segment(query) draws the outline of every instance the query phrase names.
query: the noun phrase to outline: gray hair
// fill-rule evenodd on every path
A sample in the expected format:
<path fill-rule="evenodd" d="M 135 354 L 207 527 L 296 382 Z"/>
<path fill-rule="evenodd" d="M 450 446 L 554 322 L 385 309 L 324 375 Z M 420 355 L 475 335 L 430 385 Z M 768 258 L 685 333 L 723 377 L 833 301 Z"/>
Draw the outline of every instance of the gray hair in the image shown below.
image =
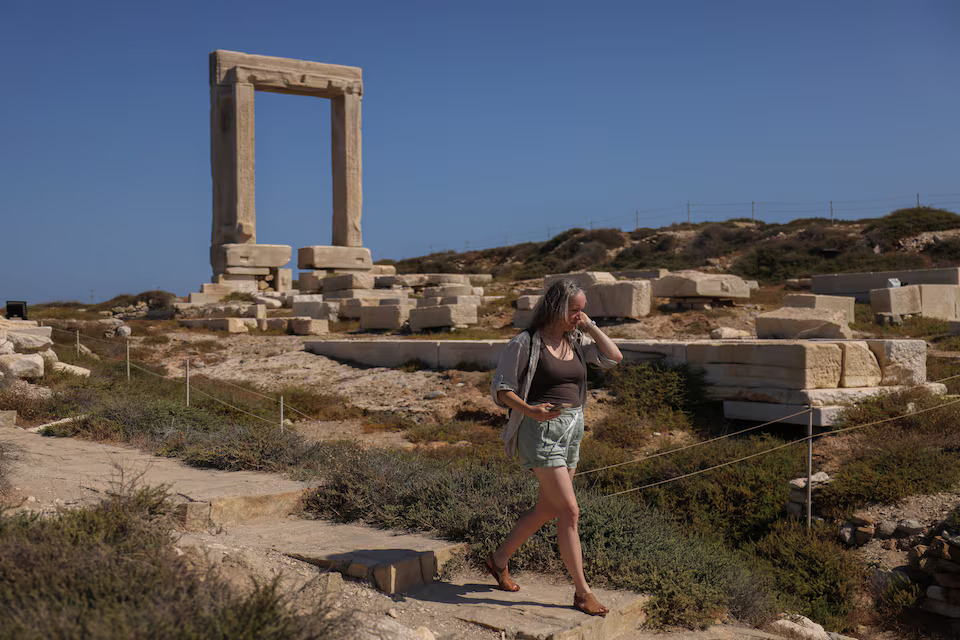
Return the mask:
<path fill-rule="evenodd" d="M 568 313 L 571 299 L 578 294 L 584 292 L 572 279 L 562 278 L 557 280 L 547 289 L 534 308 L 532 319 L 528 328 L 531 333 L 547 326 L 559 320 L 565 320 Z M 567 339 L 575 339 L 580 330 L 576 329 L 572 332 L 568 332 Z"/>

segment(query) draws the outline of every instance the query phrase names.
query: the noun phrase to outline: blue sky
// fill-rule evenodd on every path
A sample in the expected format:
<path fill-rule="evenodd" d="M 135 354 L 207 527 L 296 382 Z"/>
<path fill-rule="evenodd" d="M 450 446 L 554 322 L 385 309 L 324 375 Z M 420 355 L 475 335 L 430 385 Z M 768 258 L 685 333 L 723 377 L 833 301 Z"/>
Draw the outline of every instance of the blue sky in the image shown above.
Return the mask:
<path fill-rule="evenodd" d="M 0 5 L 0 53 L 5 71 L 0 96 L 0 299 L 55 300 L 101 300 L 158 287 L 184 295 L 210 279 L 209 51 L 224 49 L 363 67 L 363 239 L 377 260 L 543 239 L 571 226 L 634 228 L 686 220 L 689 201 L 694 222 L 749 215 L 754 200 L 758 219 L 780 221 L 829 213 L 830 199 L 839 218 L 875 217 L 919 201 L 960 212 L 960 81 L 960 3 L 953 1 L 855 1 L 467 2 L 46 2 L 7 0 Z M 257 241 L 295 247 L 331 242 L 329 104 L 321 99 L 257 93 Z"/>

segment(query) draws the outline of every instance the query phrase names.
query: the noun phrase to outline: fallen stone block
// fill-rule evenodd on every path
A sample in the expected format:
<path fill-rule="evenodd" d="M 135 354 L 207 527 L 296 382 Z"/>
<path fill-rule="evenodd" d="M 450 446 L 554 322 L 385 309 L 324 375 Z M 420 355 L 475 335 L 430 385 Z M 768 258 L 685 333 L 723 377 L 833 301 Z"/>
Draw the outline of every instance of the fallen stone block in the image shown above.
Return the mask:
<path fill-rule="evenodd" d="M 473 305 L 440 305 L 436 306 L 410 309 L 409 322 L 412 332 L 417 332 L 432 328 L 464 327 L 478 322 L 477 307 Z"/>
<path fill-rule="evenodd" d="M 824 369 L 802 368 L 794 368 L 766 365 L 705 363 L 698 366 L 703 370 L 705 382 L 710 385 L 794 389 L 834 388 L 839 386 L 841 370 L 839 366 Z"/>
<path fill-rule="evenodd" d="M 51 367 L 53 371 L 65 373 L 81 377 L 89 377 L 91 372 L 89 369 L 57 361 Z"/>
<path fill-rule="evenodd" d="M 605 272 L 572 272 L 570 273 L 546 275 L 544 279 L 544 292 L 550 288 L 556 280 L 565 279 L 573 281 L 576 286 L 583 290 L 595 284 L 605 282 L 611 283 L 616 282 L 616 278 L 611 273 Z"/>
<path fill-rule="evenodd" d="M 259 319 L 257 322 L 257 328 L 261 331 L 276 330 L 285 332 L 289 331 L 289 317 L 279 317 L 277 318 L 273 318 Z"/>
<path fill-rule="evenodd" d="M 360 247 L 324 246 L 311 246 L 298 248 L 298 268 L 302 270 L 315 269 L 325 270 L 332 269 L 356 269 L 367 271 L 373 266 L 369 249 Z"/>
<path fill-rule="evenodd" d="M 0 356 L 0 373 L 4 373 L 4 377 L 31 380 L 43 377 L 44 373 L 44 363 L 42 357 L 38 354 L 35 353 L 31 354 L 13 354 Z"/>
<path fill-rule="evenodd" d="M 585 311 L 591 318 L 640 318 L 649 315 L 651 308 L 651 282 L 644 280 L 636 280 L 607 283 L 598 283 L 590 286 L 585 289 L 587 304 Z"/>
<path fill-rule="evenodd" d="M 840 375 L 842 368 L 842 353 L 836 344 L 828 342 L 812 342 L 798 341 L 794 342 L 755 341 L 740 343 L 707 343 L 703 342 L 686 344 L 686 359 L 690 364 L 715 363 L 745 364 L 826 370 L 830 371 L 829 379 Z"/>
<path fill-rule="evenodd" d="M 321 281 L 322 290 L 326 294 L 331 292 L 349 290 L 366 290 L 373 289 L 375 284 L 375 276 L 368 274 L 345 274 L 328 276 Z"/>
<path fill-rule="evenodd" d="M 59 361 L 59 359 L 55 352 L 51 349 L 46 349 L 46 350 L 38 352 L 44 362 L 45 368 L 49 368 L 55 363 Z"/>
<path fill-rule="evenodd" d="M 482 304 L 482 296 L 470 295 L 456 295 L 439 298 L 439 304 L 444 305 L 471 305 L 478 306 Z"/>
<path fill-rule="evenodd" d="M 325 291 L 324 296 L 326 300 L 346 300 L 353 299 L 378 301 L 379 299 L 396 295 L 396 290 L 372 289 L 350 289 L 348 290 Z"/>
<path fill-rule="evenodd" d="M 745 387 L 711 386 L 706 389 L 707 396 L 713 400 L 735 400 L 781 404 L 824 406 L 840 405 L 847 406 L 860 403 L 872 397 L 891 394 L 918 388 L 913 386 L 884 386 L 849 388 L 798 389 L 781 389 L 769 387 Z M 938 383 L 927 383 L 918 387 L 936 395 L 942 395 L 946 393 L 945 385 Z"/>
<path fill-rule="evenodd" d="M 874 314 L 881 314 L 900 317 L 921 313 L 921 307 L 920 290 L 918 286 L 905 286 L 870 290 L 869 294 L 871 309 Z"/>
<path fill-rule="evenodd" d="M 200 305 L 216 303 L 220 301 L 226 294 L 216 294 L 194 293 L 190 293 L 188 297 L 188 301 L 190 305 Z"/>
<path fill-rule="evenodd" d="M 795 424 L 808 425 L 809 415 L 803 412 L 808 408 L 804 405 L 791 405 L 755 402 L 729 401 L 723 401 L 723 413 L 725 418 L 758 422 L 765 422 L 777 420 L 787 424 Z M 840 416 L 847 408 L 842 406 L 823 406 L 812 408 L 813 416 L 813 426 L 830 426 L 838 422 Z M 785 416 L 794 416 L 789 418 Z"/>
<path fill-rule="evenodd" d="M 222 256 L 222 263 L 229 267 L 260 267 L 273 268 L 282 267 L 290 261 L 292 254 L 292 247 L 284 245 L 247 244 L 225 244 L 218 246 Z"/>
<path fill-rule="evenodd" d="M 516 309 L 522 311 L 534 309 L 537 303 L 538 303 L 542 296 L 536 295 L 522 295 L 517 298 L 516 303 Z"/>
<path fill-rule="evenodd" d="M 17 331 L 7 331 L 7 339 L 13 346 L 15 353 L 37 353 L 48 350 L 53 346 L 53 342 L 51 338 L 39 335 L 34 335 Z"/>
<path fill-rule="evenodd" d="M 671 298 L 696 297 L 728 299 L 750 298 L 750 290 L 743 279 L 729 274 L 708 274 L 695 271 L 674 272 L 652 281 L 652 295 L 656 297 Z"/>
<path fill-rule="evenodd" d="M 431 307 L 439 305 L 444 298 L 438 297 L 425 297 L 423 298 L 416 299 L 416 307 Z"/>
<path fill-rule="evenodd" d="M 409 305 L 382 305 L 361 307 L 359 316 L 361 329 L 368 330 L 380 330 L 399 329 L 408 321 L 410 310 Z"/>
<path fill-rule="evenodd" d="M 373 264 L 370 269 L 370 273 L 373 275 L 396 275 L 396 267 L 393 265 L 381 265 Z"/>
<path fill-rule="evenodd" d="M 627 340 L 619 339 L 614 341 L 623 354 L 625 362 L 657 362 L 669 367 L 678 367 L 687 363 L 687 353 L 688 343 L 680 342 L 668 342 L 652 340 Z"/>
<path fill-rule="evenodd" d="M 926 382 L 926 343 L 922 340 L 866 340 L 865 342 L 876 357 L 882 371 L 882 379 L 880 383 L 882 386 L 897 385 L 918 385 Z"/>
<path fill-rule="evenodd" d="M 205 318 L 201 319 L 183 319 L 178 321 L 180 325 L 190 328 L 200 327 L 218 331 L 225 331 L 229 333 L 247 333 L 249 328 L 244 318 Z M 250 319 L 255 327 L 257 321 L 254 319 Z"/>
<path fill-rule="evenodd" d="M 329 324 L 327 320 L 316 319 L 307 317 L 291 317 L 289 320 L 289 327 L 291 332 L 295 335 L 321 335 L 329 333 Z"/>
<path fill-rule="evenodd" d="M 374 581 L 378 589 L 387 594 L 403 593 L 421 586 L 425 583 L 422 576 L 420 556 L 413 556 L 405 559 L 396 561 L 390 564 L 383 564 L 374 568 L 373 573 Z"/>
<path fill-rule="evenodd" d="M 481 286 L 488 283 L 492 282 L 493 278 L 492 274 L 467 274 L 470 284 L 477 286 Z"/>
<path fill-rule="evenodd" d="M 462 285 L 471 286 L 470 276 L 465 274 L 441 274 L 436 273 L 432 274 L 424 274 L 422 284 L 429 286 L 454 285 Z"/>
<path fill-rule="evenodd" d="M 363 307 L 370 306 L 379 306 L 379 300 L 353 299 L 346 299 L 339 302 L 338 315 L 339 319 L 357 320 L 360 316 L 360 312 Z"/>
<path fill-rule="evenodd" d="M 813 293 L 851 296 L 862 302 L 869 301 L 871 290 L 887 288 L 889 279 L 897 279 L 904 285 L 937 284 L 960 285 L 960 268 L 954 267 L 939 269 L 903 270 L 880 272 L 819 275 L 811 277 Z"/>
<path fill-rule="evenodd" d="M 841 338 L 846 339 L 852 337 L 844 312 L 830 310 L 792 307 L 785 307 L 758 315 L 755 320 L 757 338 L 796 339 L 827 338 Z"/>
<path fill-rule="evenodd" d="M 319 271 L 300 271 L 297 282 L 297 289 L 302 293 L 320 292 L 322 289 L 322 280 L 326 278 L 327 273 L 324 269 Z"/>
<path fill-rule="evenodd" d="M 13 343 L 5 339 L 0 340 L 0 355 L 6 355 L 15 353 Z"/>
<path fill-rule="evenodd" d="M 869 348 L 866 342 L 839 342 L 835 344 L 840 347 L 843 356 L 842 361 L 842 371 L 839 386 L 844 388 L 861 387 L 874 387 L 880 385 L 882 378 L 882 372 L 877 358 Z"/>
<path fill-rule="evenodd" d="M 943 285 L 923 284 L 918 287 L 920 291 L 921 313 L 923 317 L 950 321 L 960 319 L 960 286 L 950 285 Z"/>
<path fill-rule="evenodd" d="M 815 294 L 788 294 L 784 297 L 783 304 L 786 307 L 806 308 L 819 309 L 825 309 L 842 312 L 845 316 L 847 324 L 855 321 L 855 301 L 852 297 L 819 295 Z"/>
<path fill-rule="evenodd" d="M 474 295 L 474 288 L 468 284 L 467 285 L 455 284 L 447 284 L 443 285 L 426 287 L 423 292 L 423 297 L 439 297 L 439 298 L 455 296 L 469 296 Z"/>
<path fill-rule="evenodd" d="M 317 319 L 324 319 L 332 321 L 337 321 L 339 316 L 339 310 L 340 304 L 336 302 L 316 301 L 299 301 L 293 303 L 291 315 L 295 317 L 309 317 Z"/>

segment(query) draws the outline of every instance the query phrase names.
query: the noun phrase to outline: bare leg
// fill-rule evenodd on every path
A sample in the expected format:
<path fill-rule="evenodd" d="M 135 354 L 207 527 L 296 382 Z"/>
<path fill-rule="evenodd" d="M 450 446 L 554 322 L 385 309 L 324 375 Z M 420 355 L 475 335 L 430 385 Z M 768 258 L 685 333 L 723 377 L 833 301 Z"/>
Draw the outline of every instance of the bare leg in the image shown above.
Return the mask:
<path fill-rule="evenodd" d="M 496 566 L 502 568 L 507 566 L 509 559 L 523 543 L 546 523 L 558 516 L 550 502 L 545 499 L 543 486 L 541 482 L 536 505 L 525 513 L 517 522 L 507 537 L 493 554 L 493 560 Z"/>
<path fill-rule="evenodd" d="M 590 592 L 583 571 L 582 554 L 578 529 L 579 510 L 572 484 L 572 470 L 562 467 L 535 468 L 534 472 L 539 480 L 541 492 L 538 502 L 545 501 L 552 506 L 551 510 L 557 515 L 558 542 L 562 559 L 574 583 L 576 595 L 581 596 Z"/>

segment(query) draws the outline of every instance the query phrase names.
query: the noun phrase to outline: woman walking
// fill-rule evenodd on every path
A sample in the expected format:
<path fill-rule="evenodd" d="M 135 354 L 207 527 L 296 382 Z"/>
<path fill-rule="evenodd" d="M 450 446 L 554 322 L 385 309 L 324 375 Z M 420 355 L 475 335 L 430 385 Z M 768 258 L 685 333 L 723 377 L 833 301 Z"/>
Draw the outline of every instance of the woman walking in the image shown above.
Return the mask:
<path fill-rule="evenodd" d="M 508 458 L 518 454 L 523 468 L 533 471 L 540 485 L 536 505 L 522 516 L 497 550 L 486 559 L 487 568 L 502 590 L 517 591 L 520 587 L 509 577 L 508 560 L 524 542 L 550 520 L 557 519 L 559 549 L 566 568 L 575 583 L 574 608 L 591 615 L 605 615 L 608 611 L 591 592 L 585 578 L 578 528 L 579 510 L 572 482 L 578 460 L 583 431 L 583 406 L 586 399 L 586 365 L 605 369 L 613 366 L 623 358 L 619 349 L 584 312 L 586 301 L 585 293 L 571 280 L 561 279 L 550 286 L 535 308 L 530 327 L 513 338 L 502 353 L 491 387 L 492 396 L 497 404 L 509 409 L 509 420 L 501 436 Z M 583 341 L 585 333 L 593 342 Z"/>

